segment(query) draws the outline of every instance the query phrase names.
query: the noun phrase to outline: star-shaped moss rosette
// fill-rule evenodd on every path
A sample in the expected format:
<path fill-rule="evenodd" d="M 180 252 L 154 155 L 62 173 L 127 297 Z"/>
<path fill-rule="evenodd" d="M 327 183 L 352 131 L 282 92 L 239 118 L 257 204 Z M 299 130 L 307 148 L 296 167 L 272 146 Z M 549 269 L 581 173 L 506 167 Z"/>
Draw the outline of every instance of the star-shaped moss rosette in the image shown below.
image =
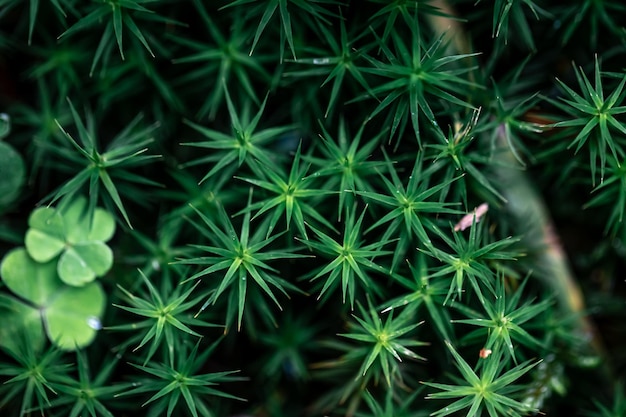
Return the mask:
<path fill-rule="evenodd" d="M 57 209 L 49 207 L 41 207 L 32 212 L 28 222 L 30 228 L 26 231 L 25 243 L 26 249 L 34 261 L 41 263 L 47 263 L 58 257 L 56 268 L 59 277 L 64 283 L 74 286 L 82 286 L 91 282 L 107 273 L 113 264 L 113 254 L 111 249 L 105 244 L 113 235 L 115 231 L 115 221 L 111 214 L 100 208 L 96 208 L 91 220 L 86 209 L 87 203 L 86 199 L 81 197 L 72 202 L 63 213 Z"/>
<path fill-rule="evenodd" d="M 71 286 L 64 283 L 59 279 L 55 261 L 40 263 L 31 258 L 24 247 L 11 250 L 4 258 L 0 266 L 0 275 L 5 284 L 18 298 L 0 293 L 0 313 L 3 318 L 3 323 L 0 327 L 0 345 L 10 349 L 18 349 L 19 343 L 24 337 L 37 348 L 43 346 L 45 339 L 42 324 L 49 339 L 61 349 L 70 350 L 83 347 L 91 343 L 100 327 L 100 320 L 105 308 L 106 295 L 98 282 L 92 282 L 80 287 Z"/>

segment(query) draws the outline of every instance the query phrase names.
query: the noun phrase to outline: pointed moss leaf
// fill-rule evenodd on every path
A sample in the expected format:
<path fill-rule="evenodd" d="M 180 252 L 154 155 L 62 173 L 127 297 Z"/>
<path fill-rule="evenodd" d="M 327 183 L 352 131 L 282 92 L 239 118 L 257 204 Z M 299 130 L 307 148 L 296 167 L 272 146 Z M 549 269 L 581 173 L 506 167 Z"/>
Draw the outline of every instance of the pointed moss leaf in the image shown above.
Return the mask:
<path fill-rule="evenodd" d="M 0 210 L 4 207 L 9 205 L 18 197 L 20 190 L 25 178 L 25 164 L 20 154 L 7 143 L 0 142 Z M 3 128 L 0 124 L 0 130 Z"/>
<path fill-rule="evenodd" d="M 45 337 L 42 326 L 40 313 L 37 309 L 27 305 L 13 297 L 5 294 L 0 294 L 0 316 L 4 319 L 0 328 L 0 346 L 17 353 L 22 348 L 20 342 L 24 338 L 32 345 L 35 351 L 41 350 L 45 342 Z"/>
<path fill-rule="evenodd" d="M 63 285 L 58 278 L 55 270 L 56 262 L 39 263 L 32 259 L 24 248 L 17 248 L 8 253 L 3 260 L 0 266 L 0 274 L 7 287 L 14 293 L 38 307 L 43 307 Z"/>
<path fill-rule="evenodd" d="M 42 207 L 37 209 L 32 212 L 28 222 L 30 227 L 25 236 L 25 245 L 29 255 L 38 262 L 48 262 L 60 254 L 65 246 L 64 230 L 65 228 L 63 219 L 59 213 L 53 208 Z"/>
<path fill-rule="evenodd" d="M 92 342 L 100 325 L 100 318 L 104 311 L 105 305 L 105 295 L 99 283 L 93 282 L 83 287 L 66 287 L 53 299 L 44 312 L 44 320 L 46 331 L 50 340 L 61 349 L 71 350 L 86 346 Z"/>
<path fill-rule="evenodd" d="M 106 244 L 97 241 L 93 242 L 80 243 L 67 248 L 61 256 L 59 260 L 57 269 L 60 279 L 68 285 L 77 286 L 82 286 L 92 281 L 97 277 L 103 276 L 111 267 L 113 263 L 113 255 L 111 250 Z"/>

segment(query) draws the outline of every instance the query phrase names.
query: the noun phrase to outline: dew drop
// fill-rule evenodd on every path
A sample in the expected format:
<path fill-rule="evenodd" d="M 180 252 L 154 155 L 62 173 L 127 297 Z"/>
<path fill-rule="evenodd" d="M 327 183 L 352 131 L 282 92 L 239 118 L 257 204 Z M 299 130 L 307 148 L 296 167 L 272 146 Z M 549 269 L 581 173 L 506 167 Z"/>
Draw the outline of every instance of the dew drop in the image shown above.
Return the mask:
<path fill-rule="evenodd" d="M 324 65 L 329 63 L 330 62 L 329 58 L 317 58 L 313 59 L 313 64 L 318 65 Z"/>
<path fill-rule="evenodd" d="M 95 330 L 99 330 L 103 327 L 99 318 L 94 316 L 90 316 L 87 320 L 87 322 L 88 326 Z"/>

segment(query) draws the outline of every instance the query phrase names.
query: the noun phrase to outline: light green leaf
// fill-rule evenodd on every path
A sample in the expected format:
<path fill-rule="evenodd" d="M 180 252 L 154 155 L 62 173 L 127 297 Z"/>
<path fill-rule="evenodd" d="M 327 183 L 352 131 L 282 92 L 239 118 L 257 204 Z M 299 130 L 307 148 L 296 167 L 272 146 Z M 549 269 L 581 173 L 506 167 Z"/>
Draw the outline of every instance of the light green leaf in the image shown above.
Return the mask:
<path fill-rule="evenodd" d="M 99 283 L 93 282 L 83 287 L 66 287 L 53 299 L 44 312 L 44 320 L 46 331 L 50 340 L 61 349 L 71 350 L 86 346 L 91 343 L 100 327 L 100 318 L 104 311 L 106 297 Z"/>
<path fill-rule="evenodd" d="M 10 117 L 5 113 L 0 113 L 0 139 L 2 139 L 6 137 L 10 132 L 11 128 L 11 124 Z"/>
<path fill-rule="evenodd" d="M 20 154 L 12 147 L 8 143 L 0 142 L 0 208 L 7 206 L 17 198 L 25 177 L 25 167 L 24 162 Z M 2 119 L 0 116 L 0 138 L 2 135 Z"/>
<path fill-rule="evenodd" d="M 101 208 L 97 208 L 95 212 L 92 226 L 87 238 L 90 241 L 97 241 L 106 242 L 111 239 L 115 232 L 115 220 L 113 216 L 108 212 Z"/>
<path fill-rule="evenodd" d="M 72 201 L 71 203 L 61 214 L 64 220 L 65 227 L 64 236 L 68 243 L 77 243 L 86 241 L 89 233 L 91 220 L 87 208 L 87 200 L 83 196 Z"/>
<path fill-rule="evenodd" d="M 65 233 L 67 241 L 71 243 L 80 243 L 88 241 L 97 241 L 106 242 L 112 237 L 115 231 L 115 221 L 112 215 L 102 208 L 96 208 L 92 219 L 88 214 L 87 198 L 81 197 L 74 200 L 68 208 L 62 214 L 65 224 Z"/>
<path fill-rule="evenodd" d="M 61 254 L 58 262 L 57 271 L 61 280 L 69 285 L 81 286 L 107 273 L 113 264 L 113 255 L 111 250 L 104 242 L 110 239 L 115 231 L 115 221 L 112 215 L 103 209 L 96 209 L 92 218 L 88 214 L 86 198 L 82 197 L 73 201 L 63 210 L 51 208 L 41 208 L 34 210 L 29 219 L 30 228 L 26 234 L 26 247 L 30 256 L 37 262 L 48 262 Z"/>
<path fill-rule="evenodd" d="M 31 257 L 38 262 L 45 263 L 50 261 L 60 254 L 65 246 L 65 241 L 54 237 L 38 230 L 30 229 L 26 232 L 25 241 L 26 249 Z"/>
<path fill-rule="evenodd" d="M 101 242 L 86 242 L 69 247 L 61 256 L 59 260 L 57 269 L 60 279 L 68 285 L 81 286 L 92 281 L 96 278 L 106 274 L 113 264 L 113 255 L 111 249 L 105 244 Z"/>
<path fill-rule="evenodd" d="M 55 269 L 55 262 L 39 263 L 32 259 L 24 248 L 17 248 L 8 253 L 3 260 L 0 266 L 0 275 L 9 289 L 17 295 L 32 303 L 37 307 L 43 307 L 50 298 L 63 286 L 62 282 L 58 279 Z"/>
<path fill-rule="evenodd" d="M 28 222 L 30 227 L 26 234 L 25 241 L 25 245 L 29 255 L 38 262 L 48 262 L 60 254 L 65 246 L 64 228 L 65 229 L 63 218 L 54 208 L 41 207 L 32 212 Z"/>

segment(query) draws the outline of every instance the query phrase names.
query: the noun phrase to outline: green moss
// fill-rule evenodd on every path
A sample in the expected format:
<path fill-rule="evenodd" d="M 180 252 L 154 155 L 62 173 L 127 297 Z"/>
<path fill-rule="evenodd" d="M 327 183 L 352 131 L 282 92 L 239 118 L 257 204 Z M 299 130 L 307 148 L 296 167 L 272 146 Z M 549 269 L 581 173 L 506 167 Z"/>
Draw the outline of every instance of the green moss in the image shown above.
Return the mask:
<path fill-rule="evenodd" d="M 0 415 L 122 416 L 132 411 L 139 416 L 327 416 L 527 415 L 540 411 L 549 415 L 618 415 L 623 407 L 625 305 L 626 97 L 624 66 L 626 8 L 619 1 L 467 0 L 133 0 L 0 1 Z"/>

